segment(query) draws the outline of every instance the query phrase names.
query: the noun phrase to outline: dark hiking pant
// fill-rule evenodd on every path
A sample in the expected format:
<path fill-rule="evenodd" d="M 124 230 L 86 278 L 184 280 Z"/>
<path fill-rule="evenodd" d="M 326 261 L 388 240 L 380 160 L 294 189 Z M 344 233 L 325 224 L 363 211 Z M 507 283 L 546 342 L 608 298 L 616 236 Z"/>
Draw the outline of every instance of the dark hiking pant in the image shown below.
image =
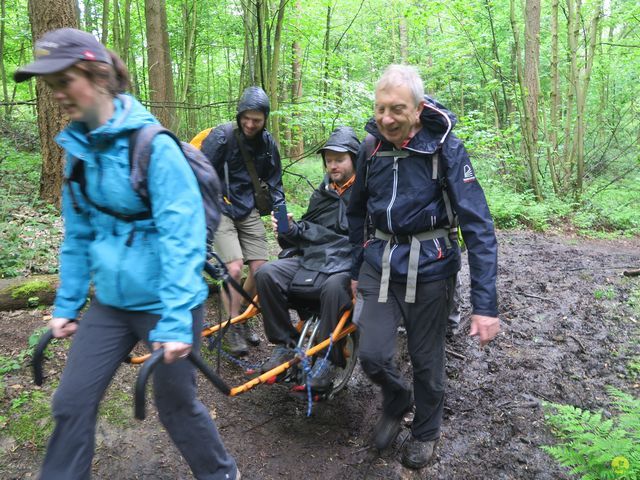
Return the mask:
<path fill-rule="evenodd" d="M 296 272 L 300 269 L 301 258 L 288 258 L 269 262 L 261 266 L 256 275 L 256 283 L 260 306 L 262 311 L 266 336 L 270 342 L 294 347 L 298 339 L 299 333 L 292 324 L 289 314 L 289 289 Z M 327 339 L 335 328 L 342 313 L 353 305 L 350 290 L 350 276 L 348 272 L 341 272 L 330 275 L 324 283 L 320 295 L 320 325 L 317 339 Z M 331 362 L 342 367 L 345 362 L 341 347 L 333 344 L 329 358 Z"/>
<path fill-rule="evenodd" d="M 394 361 L 396 350 L 398 325 L 403 321 L 407 334 L 408 349 L 413 367 L 413 386 L 415 401 L 415 415 L 412 427 L 412 436 L 421 441 L 433 440 L 439 437 L 443 411 L 445 380 L 445 337 L 448 313 L 455 283 L 455 276 L 442 280 L 417 284 L 416 302 L 412 304 L 404 302 L 406 284 L 391 281 L 389 285 L 389 297 L 386 303 L 379 303 L 380 274 L 365 262 L 360 270 L 358 290 L 363 297 L 362 311 L 357 321 L 359 336 L 359 356 L 362 368 L 372 381 L 381 386 L 383 397 L 383 411 L 386 416 L 399 417 L 406 407 L 406 400 L 411 389 L 404 381 Z"/>
<path fill-rule="evenodd" d="M 90 479 L 98 405 L 118 367 L 139 340 L 147 341 L 149 332 L 153 329 L 160 317 L 154 314 L 121 310 L 99 304 L 95 298 L 80 322 L 68 354 L 66 366 L 52 403 L 52 409 L 56 424 L 49 442 L 41 473 L 41 480 L 77 480 Z M 154 396 L 160 419 L 197 479 L 216 480 L 234 480 L 236 476 L 236 463 L 226 451 L 207 409 L 196 397 L 195 371 L 190 361 L 183 359 L 170 364 L 159 363 L 153 373 Z M 193 349 L 198 349 L 203 318 L 203 307 L 192 310 L 194 335 Z"/>

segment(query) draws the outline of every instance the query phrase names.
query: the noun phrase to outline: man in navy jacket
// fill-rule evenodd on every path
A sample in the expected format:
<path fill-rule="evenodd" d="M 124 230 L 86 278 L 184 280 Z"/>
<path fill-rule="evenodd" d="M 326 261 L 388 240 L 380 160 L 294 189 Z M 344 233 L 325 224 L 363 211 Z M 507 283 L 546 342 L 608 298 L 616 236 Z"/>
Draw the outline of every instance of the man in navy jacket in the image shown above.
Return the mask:
<path fill-rule="evenodd" d="M 496 291 L 497 247 L 493 224 L 485 198 L 462 142 L 451 132 L 456 120 L 452 113 L 424 95 L 422 82 L 414 67 L 392 65 L 385 72 L 376 85 L 374 118 L 364 127 L 369 133 L 358 153 L 356 178 L 348 210 L 349 232 L 353 255 L 352 288 L 362 308 L 356 321 L 359 329 L 361 366 L 371 380 L 381 386 L 383 395 L 383 415 L 375 427 L 374 440 L 379 449 L 387 448 L 398 434 L 402 417 L 416 402 L 411 438 L 404 445 L 401 462 L 409 468 L 422 468 L 429 462 L 440 433 L 443 410 L 445 379 L 445 336 L 448 316 L 455 286 L 455 276 L 461 264 L 456 232 L 459 222 L 468 250 L 471 279 L 471 301 L 473 306 L 470 335 L 478 336 L 482 347 L 492 340 L 499 331 Z M 413 389 L 404 382 L 394 362 L 397 328 L 401 319 L 406 327 L 409 352 L 413 367 Z"/>

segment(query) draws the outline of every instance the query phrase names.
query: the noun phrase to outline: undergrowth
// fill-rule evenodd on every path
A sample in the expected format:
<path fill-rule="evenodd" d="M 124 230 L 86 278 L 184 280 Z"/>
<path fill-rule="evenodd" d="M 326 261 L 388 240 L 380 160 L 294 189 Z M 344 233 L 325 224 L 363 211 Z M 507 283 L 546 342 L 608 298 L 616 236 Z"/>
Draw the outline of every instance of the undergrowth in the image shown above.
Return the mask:
<path fill-rule="evenodd" d="M 541 447 L 562 465 L 569 468 L 571 474 L 579 475 L 582 480 L 626 479 L 631 480 L 640 478 L 640 400 L 626 393 L 609 386 L 608 393 L 612 398 L 612 407 L 617 412 L 609 417 L 603 412 L 593 412 L 569 405 L 550 403 L 544 403 L 545 420 L 559 441 L 557 445 Z"/>

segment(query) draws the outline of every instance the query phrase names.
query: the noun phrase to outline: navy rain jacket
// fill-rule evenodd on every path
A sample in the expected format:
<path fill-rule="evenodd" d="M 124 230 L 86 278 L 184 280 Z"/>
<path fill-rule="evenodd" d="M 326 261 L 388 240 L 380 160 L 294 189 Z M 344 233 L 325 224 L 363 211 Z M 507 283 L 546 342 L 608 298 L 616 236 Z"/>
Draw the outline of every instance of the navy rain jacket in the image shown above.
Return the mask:
<path fill-rule="evenodd" d="M 438 103 L 425 96 L 425 107 L 420 117 L 423 127 L 402 149 L 412 153 L 405 158 L 381 157 L 374 155 L 368 162 L 365 141 L 358 154 L 356 178 L 348 210 L 349 232 L 353 259 L 352 278 L 356 280 L 363 260 L 380 272 L 382 256 L 386 241 L 374 238 L 367 240 L 366 215 L 370 214 L 372 227 L 386 233 L 404 236 L 450 226 L 439 180 L 432 180 L 432 154 L 439 152 L 439 176 L 445 180 L 452 206 L 459 219 L 461 230 L 467 246 L 470 267 L 473 313 L 490 316 L 497 316 L 496 278 L 497 274 L 497 245 L 493 223 L 483 191 L 476 178 L 468 155 L 461 141 L 451 131 L 456 122 L 455 116 Z M 456 242 L 451 242 L 449 248 L 444 238 L 422 241 L 418 271 L 418 282 L 428 282 L 450 277 L 460 269 L 460 250 Z M 400 243 L 390 247 L 391 281 L 406 282 L 410 243 Z M 379 133 L 374 119 L 370 119 L 365 129 L 377 139 L 377 151 L 393 150 L 394 146 Z"/>
<path fill-rule="evenodd" d="M 215 127 L 202 143 L 201 150 L 211 162 L 223 184 L 223 193 L 226 199 L 223 205 L 223 214 L 235 220 L 246 218 L 255 206 L 254 189 L 250 175 L 245 165 L 245 161 L 235 138 L 231 138 L 233 126 L 229 123 Z M 265 129 L 251 140 L 245 138 L 240 127 L 240 117 L 243 112 L 250 110 L 257 110 L 265 113 L 265 121 L 268 116 L 270 108 L 268 98 L 262 89 L 258 87 L 249 87 L 243 94 L 238 104 L 236 121 L 238 125 L 241 140 L 249 156 L 253 158 L 259 178 L 268 185 L 274 207 L 284 203 L 281 162 L 278 148 L 271 134 Z"/>

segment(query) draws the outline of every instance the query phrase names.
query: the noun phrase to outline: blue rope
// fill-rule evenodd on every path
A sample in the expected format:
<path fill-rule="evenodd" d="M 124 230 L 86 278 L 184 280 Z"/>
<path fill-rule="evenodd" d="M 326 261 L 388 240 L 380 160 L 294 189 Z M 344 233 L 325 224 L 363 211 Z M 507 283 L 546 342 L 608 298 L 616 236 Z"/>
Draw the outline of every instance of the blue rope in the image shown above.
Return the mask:
<path fill-rule="evenodd" d="M 221 349 L 222 354 L 229 360 L 239 366 L 245 370 L 259 370 L 262 364 L 255 364 L 245 361 L 230 354 L 223 349 Z"/>
<path fill-rule="evenodd" d="M 307 417 L 310 417 L 312 412 L 313 400 L 311 392 L 311 384 L 310 380 L 313 378 L 312 369 L 309 359 L 305 351 L 299 348 L 296 348 L 296 352 L 301 359 L 301 363 L 304 371 L 306 374 L 306 387 L 308 404 L 307 413 Z M 330 344 L 324 357 L 319 360 L 320 364 L 317 371 L 320 371 L 324 368 L 326 364 L 333 345 L 333 334 L 330 337 Z"/>

